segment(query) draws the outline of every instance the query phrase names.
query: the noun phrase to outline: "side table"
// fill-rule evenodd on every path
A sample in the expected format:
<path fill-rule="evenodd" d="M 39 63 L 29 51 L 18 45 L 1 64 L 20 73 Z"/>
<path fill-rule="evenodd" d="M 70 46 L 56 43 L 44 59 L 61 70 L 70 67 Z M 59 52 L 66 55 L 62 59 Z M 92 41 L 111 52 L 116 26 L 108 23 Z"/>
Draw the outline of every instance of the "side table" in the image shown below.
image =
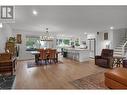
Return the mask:
<path fill-rule="evenodd" d="M 113 59 L 114 59 L 113 62 L 113 67 L 116 66 L 116 67 L 120 67 L 121 64 L 123 64 L 123 61 L 125 57 L 114 56 Z"/>

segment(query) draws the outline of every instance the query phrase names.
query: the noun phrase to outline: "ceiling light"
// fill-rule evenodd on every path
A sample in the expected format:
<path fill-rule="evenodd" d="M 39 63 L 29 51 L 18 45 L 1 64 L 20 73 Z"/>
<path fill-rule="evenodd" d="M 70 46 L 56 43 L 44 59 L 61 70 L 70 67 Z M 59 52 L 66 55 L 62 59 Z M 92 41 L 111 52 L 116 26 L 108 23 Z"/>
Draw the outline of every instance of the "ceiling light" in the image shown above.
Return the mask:
<path fill-rule="evenodd" d="M 48 28 L 46 28 L 46 32 L 41 36 L 40 35 L 40 40 L 43 41 L 53 41 L 53 37 L 54 39 L 53 35 L 52 37 L 48 30 Z"/>
<path fill-rule="evenodd" d="M 109 28 L 112 30 L 115 28 L 112 26 Z"/>
<path fill-rule="evenodd" d="M 35 10 L 33 10 L 33 15 L 37 16 L 36 15 L 39 13 Z"/>
<path fill-rule="evenodd" d="M 4 27 L 3 26 L 1 22 L 0 24 L 0 28 Z"/>

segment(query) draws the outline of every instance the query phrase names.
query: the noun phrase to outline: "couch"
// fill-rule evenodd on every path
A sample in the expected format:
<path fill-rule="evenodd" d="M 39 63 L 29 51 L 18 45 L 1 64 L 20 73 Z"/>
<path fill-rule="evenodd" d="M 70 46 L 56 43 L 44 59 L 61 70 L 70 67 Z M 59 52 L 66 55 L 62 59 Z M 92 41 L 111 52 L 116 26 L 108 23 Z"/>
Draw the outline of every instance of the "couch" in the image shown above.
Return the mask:
<path fill-rule="evenodd" d="M 112 69 L 104 73 L 105 79 L 105 84 L 108 88 L 113 89 L 127 89 L 127 68 L 124 68 L 120 67 L 118 68 Z"/>

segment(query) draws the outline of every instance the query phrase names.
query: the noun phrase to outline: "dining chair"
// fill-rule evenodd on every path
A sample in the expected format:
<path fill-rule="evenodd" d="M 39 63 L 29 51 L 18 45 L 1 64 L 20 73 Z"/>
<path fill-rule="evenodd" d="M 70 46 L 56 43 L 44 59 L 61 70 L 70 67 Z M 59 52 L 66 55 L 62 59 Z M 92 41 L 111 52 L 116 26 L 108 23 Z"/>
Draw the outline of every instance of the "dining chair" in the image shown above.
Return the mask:
<path fill-rule="evenodd" d="M 51 51 L 50 49 L 49 60 L 50 58 L 50 63 L 53 61 L 55 64 L 57 61 L 57 53 L 56 49 L 52 49 Z"/>
<path fill-rule="evenodd" d="M 47 63 L 47 57 L 46 50 L 45 49 L 41 49 L 40 52 L 40 57 L 39 58 L 40 60 L 45 62 L 46 65 Z"/>

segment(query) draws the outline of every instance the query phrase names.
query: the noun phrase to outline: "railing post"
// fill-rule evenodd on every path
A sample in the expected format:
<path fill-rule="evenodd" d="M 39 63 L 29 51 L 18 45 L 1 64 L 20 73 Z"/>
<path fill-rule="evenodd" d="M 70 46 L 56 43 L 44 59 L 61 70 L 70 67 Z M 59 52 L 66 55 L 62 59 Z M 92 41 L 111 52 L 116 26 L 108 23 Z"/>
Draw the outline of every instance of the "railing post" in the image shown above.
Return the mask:
<path fill-rule="evenodd" d="M 127 43 L 127 40 L 122 47 L 122 57 L 124 57 L 125 53 L 124 55 L 125 51 L 125 47 Z"/>
<path fill-rule="evenodd" d="M 122 57 L 124 57 L 124 45 L 122 48 Z"/>

